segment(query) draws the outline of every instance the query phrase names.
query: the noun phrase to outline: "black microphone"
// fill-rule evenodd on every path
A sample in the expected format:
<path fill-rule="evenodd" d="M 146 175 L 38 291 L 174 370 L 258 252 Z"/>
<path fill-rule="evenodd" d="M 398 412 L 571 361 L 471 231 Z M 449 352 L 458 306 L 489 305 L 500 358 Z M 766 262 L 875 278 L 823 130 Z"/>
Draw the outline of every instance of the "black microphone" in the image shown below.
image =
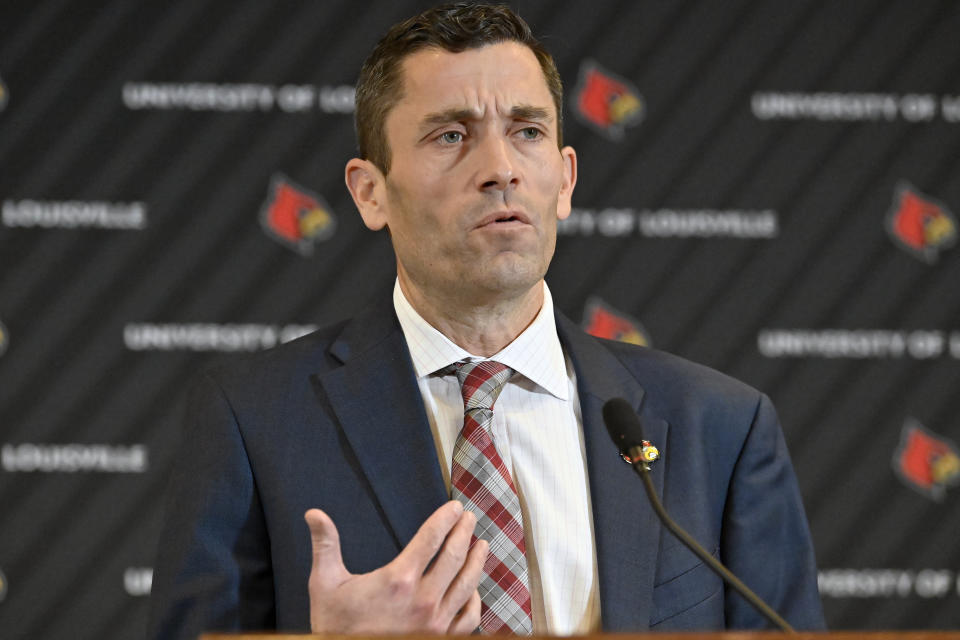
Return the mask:
<path fill-rule="evenodd" d="M 629 403 L 621 398 L 614 398 L 605 403 L 602 411 L 604 420 L 611 437 L 625 460 L 631 464 L 641 478 L 647 494 L 655 512 L 667 529 L 672 533 L 700 559 L 771 622 L 785 632 L 795 633 L 794 629 L 778 614 L 728 569 L 701 546 L 695 539 L 672 520 L 658 498 L 649 473 L 651 463 L 659 458 L 659 453 L 653 445 L 643 439 L 643 430 L 639 417 Z"/>

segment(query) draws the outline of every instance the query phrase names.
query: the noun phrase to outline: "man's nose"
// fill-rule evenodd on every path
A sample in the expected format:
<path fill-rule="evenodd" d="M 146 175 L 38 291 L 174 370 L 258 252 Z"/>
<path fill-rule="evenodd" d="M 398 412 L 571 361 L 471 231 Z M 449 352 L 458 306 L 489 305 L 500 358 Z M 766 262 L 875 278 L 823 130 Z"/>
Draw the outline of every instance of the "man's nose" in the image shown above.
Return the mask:
<path fill-rule="evenodd" d="M 492 136 L 484 140 L 479 149 L 479 160 L 478 187 L 483 190 L 505 190 L 516 186 L 520 182 L 514 155 L 514 150 L 509 140 L 501 136 Z"/>

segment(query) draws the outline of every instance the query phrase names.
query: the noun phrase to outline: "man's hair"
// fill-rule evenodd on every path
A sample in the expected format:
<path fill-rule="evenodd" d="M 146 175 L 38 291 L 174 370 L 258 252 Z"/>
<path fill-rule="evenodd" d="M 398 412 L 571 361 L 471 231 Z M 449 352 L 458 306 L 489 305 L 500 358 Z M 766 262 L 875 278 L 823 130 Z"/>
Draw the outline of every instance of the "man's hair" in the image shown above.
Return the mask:
<path fill-rule="evenodd" d="M 401 62 L 408 56 L 426 48 L 438 48 L 454 53 L 503 42 L 517 42 L 528 47 L 537 58 L 556 108 L 558 146 L 562 145 L 562 83 L 552 57 L 533 35 L 527 23 L 505 5 L 471 4 L 461 2 L 435 7 L 393 26 L 378 43 L 362 67 L 356 89 L 355 125 L 360 157 L 371 161 L 385 174 L 389 173 L 391 156 L 385 129 L 386 118 L 391 108 L 403 97 Z"/>

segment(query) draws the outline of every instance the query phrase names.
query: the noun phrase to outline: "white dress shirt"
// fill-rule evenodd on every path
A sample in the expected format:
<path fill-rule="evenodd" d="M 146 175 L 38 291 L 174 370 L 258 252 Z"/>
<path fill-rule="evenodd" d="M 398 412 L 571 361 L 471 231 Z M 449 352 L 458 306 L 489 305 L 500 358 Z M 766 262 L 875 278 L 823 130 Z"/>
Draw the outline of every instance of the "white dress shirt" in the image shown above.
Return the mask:
<path fill-rule="evenodd" d="M 494 407 L 492 437 L 498 452 L 511 473 L 520 498 L 530 582 L 534 634 L 585 634 L 600 629 L 600 610 L 597 567 L 582 423 L 574 370 L 557 337 L 551 293 L 544 282 L 544 302 L 535 320 L 511 343 L 489 359 L 507 365 L 516 372 L 501 393 Z M 442 371 L 457 361 L 486 359 L 466 352 L 424 320 L 407 301 L 397 281 L 394 290 L 394 305 L 410 351 L 445 480 L 449 489 L 454 444 L 463 425 L 464 409 L 459 384 L 454 374 L 442 375 Z"/>

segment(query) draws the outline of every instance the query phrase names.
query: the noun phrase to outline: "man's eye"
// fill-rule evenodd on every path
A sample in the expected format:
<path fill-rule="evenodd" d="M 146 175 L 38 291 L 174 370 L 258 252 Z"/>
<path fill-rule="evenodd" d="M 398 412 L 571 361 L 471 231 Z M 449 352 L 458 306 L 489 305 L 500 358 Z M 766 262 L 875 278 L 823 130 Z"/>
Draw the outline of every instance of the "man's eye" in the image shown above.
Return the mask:
<path fill-rule="evenodd" d="M 521 130 L 521 134 L 523 138 L 529 140 L 533 140 L 538 138 L 543 134 L 538 128 L 534 127 L 527 127 Z"/>
<path fill-rule="evenodd" d="M 449 131 L 441 134 L 440 139 L 442 143 L 449 144 L 456 144 L 462 141 L 463 137 L 463 133 L 456 131 Z"/>

